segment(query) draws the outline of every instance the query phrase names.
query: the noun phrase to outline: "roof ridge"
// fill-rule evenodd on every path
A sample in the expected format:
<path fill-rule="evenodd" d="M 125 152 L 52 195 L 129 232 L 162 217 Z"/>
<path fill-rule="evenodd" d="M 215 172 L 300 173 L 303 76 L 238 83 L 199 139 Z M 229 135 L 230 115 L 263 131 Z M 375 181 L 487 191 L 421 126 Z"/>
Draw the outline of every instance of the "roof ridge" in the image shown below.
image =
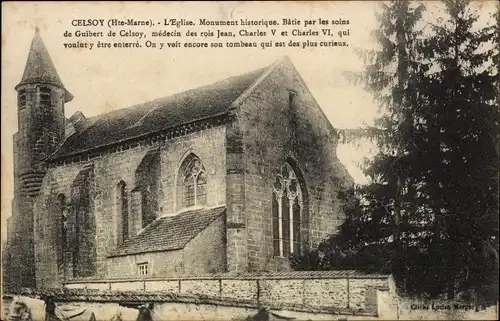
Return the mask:
<path fill-rule="evenodd" d="M 86 122 L 86 126 L 79 132 L 65 138 L 63 143 L 51 156 L 52 160 L 63 158 L 89 152 L 103 147 L 110 146 L 156 133 L 188 124 L 230 114 L 232 110 L 250 96 L 255 89 L 279 64 L 284 63 L 285 58 L 276 61 L 272 64 L 263 68 L 255 69 L 242 74 L 233 76 L 199 87 L 190 89 L 171 95 L 154 99 L 141 104 L 137 104 L 92 117 Z"/>
<path fill-rule="evenodd" d="M 119 113 L 119 111 L 123 111 L 136 108 L 145 104 L 157 102 L 185 94 L 189 92 L 194 91 L 215 85 L 229 80 L 235 78 L 256 72 L 262 69 L 262 75 L 254 82 L 259 82 L 259 78 L 268 72 L 270 68 L 274 68 L 276 64 L 282 61 L 282 59 L 276 61 L 272 64 L 262 68 L 253 69 L 249 71 L 236 75 L 234 75 L 203 85 L 193 88 L 187 89 L 168 95 L 149 100 L 145 102 L 135 104 L 125 107 L 117 109 L 90 117 L 86 119 L 98 118 L 115 113 Z M 152 107 L 138 122 L 148 115 L 159 107 Z M 253 87 L 255 83 L 250 85 L 250 87 Z M 130 127 L 136 124 L 137 122 L 132 125 L 128 127 Z M 80 111 L 76 111 L 76 113 Z M 245 93 L 241 94 L 244 95 Z"/>
<path fill-rule="evenodd" d="M 242 104 L 253 92 L 258 85 L 259 85 L 274 71 L 278 65 L 282 63 L 284 60 L 289 59 L 288 56 L 285 56 L 281 59 L 277 59 L 274 63 L 270 65 L 265 68 L 266 69 L 254 82 L 254 83 L 249 86 L 231 105 L 232 108 L 236 108 Z"/>
<path fill-rule="evenodd" d="M 160 101 L 165 100 L 179 96 L 188 94 L 190 92 L 198 90 L 219 84 L 230 80 L 235 78 L 256 72 L 262 69 L 262 73 L 256 81 L 256 83 L 263 74 L 267 73 L 268 69 L 273 65 L 262 68 L 254 69 L 250 71 L 237 75 L 230 76 L 211 83 L 178 92 L 171 95 L 162 97 L 149 101 L 150 102 Z M 151 113 L 157 110 L 161 106 L 156 106 L 152 108 L 136 122 L 128 127 L 133 127 L 140 126 L 144 121 Z M 250 89 L 255 83 L 249 86 Z M 242 95 L 246 94 L 244 92 Z M 240 99 L 238 97 L 236 100 Z"/>

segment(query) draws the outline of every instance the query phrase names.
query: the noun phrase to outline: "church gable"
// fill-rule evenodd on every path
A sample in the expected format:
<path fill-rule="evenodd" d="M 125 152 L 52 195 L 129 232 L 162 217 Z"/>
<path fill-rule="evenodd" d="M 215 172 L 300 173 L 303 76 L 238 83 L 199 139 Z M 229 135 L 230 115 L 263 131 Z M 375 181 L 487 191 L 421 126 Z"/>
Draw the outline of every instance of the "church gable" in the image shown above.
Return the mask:
<path fill-rule="evenodd" d="M 241 222 L 247 231 L 246 241 L 241 242 L 248 252 L 248 265 L 251 271 L 267 270 L 272 271 L 287 269 L 288 262 L 287 257 L 311 247 L 318 243 L 336 230 L 344 218 L 338 196 L 339 189 L 351 183 L 352 179 L 343 171 L 338 169 L 344 168 L 336 156 L 337 134 L 289 59 L 285 58 L 275 63 L 254 85 L 253 88 L 233 104 L 237 109 L 238 124 L 241 140 L 240 158 L 244 169 L 244 190 L 240 195 L 244 197 L 245 219 Z M 232 213 L 228 213 L 228 217 L 238 217 Z M 244 266 L 244 261 L 234 264 Z M 229 203 L 228 208 L 235 206 Z"/>
<path fill-rule="evenodd" d="M 277 61 L 266 70 L 256 81 L 251 88 L 238 98 L 233 104 L 233 106 L 257 115 L 257 112 L 261 113 L 278 106 L 286 114 L 282 115 L 288 120 L 289 125 L 294 125 L 293 122 L 299 119 L 308 120 L 311 124 L 308 129 L 314 131 L 319 135 L 327 135 L 333 138 L 337 137 L 337 133 L 310 91 L 303 79 L 289 58 L 285 57 Z M 256 106 L 251 102 L 259 99 L 267 101 L 261 106 Z"/>

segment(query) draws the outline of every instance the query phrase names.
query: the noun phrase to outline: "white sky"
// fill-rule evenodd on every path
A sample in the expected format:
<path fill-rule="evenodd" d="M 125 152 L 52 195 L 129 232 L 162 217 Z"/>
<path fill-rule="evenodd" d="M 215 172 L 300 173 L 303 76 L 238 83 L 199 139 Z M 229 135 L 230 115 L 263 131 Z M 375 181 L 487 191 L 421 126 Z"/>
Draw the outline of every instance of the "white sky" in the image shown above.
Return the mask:
<path fill-rule="evenodd" d="M 2 223 L 11 213 L 11 202 L 13 195 L 12 135 L 17 131 L 16 94 L 14 88 L 21 79 L 35 26 L 39 26 L 41 35 L 65 87 L 76 97 L 66 107 L 66 117 L 77 111 L 82 111 L 87 117 L 165 96 L 193 88 L 268 65 L 284 55 L 289 56 L 334 127 L 341 128 L 355 128 L 371 122 L 375 115 L 376 107 L 367 94 L 349 84 L 342 75 L 342 71 L 360 70 L 362 66 L 352 49 L 373 47 L 369 32 L 376 26 L 374 11 L 378 2 L 374 1 L 333 2 L 257 2 L 235 3 L 229 2 L 185 3 L 93 2 L 84 3 L 22 2 L 2 3 L 2 145 L 2 184 L 1 203 Z M 63 37 L 64 30 L 89 30 L 70 26 L 73 19 L 102 18 L 130 18 L 160 20 L 164 18 L 191 19 L 196 21 L 200 18 L 223 20 L 228 17 L 255 19 L 276 19 L 281 22 L 281 18 L 314 19 L 342 19 L 350 21 L 349 47 L 298 49 L 282 48 L 252 49 L 209 49 L 205 50 L 181 49 L 160 50 L 148 49 L 114 49 L 110 50 L 66 49 L 61 44 L 69 39 Z M 356 164 L 367 152 L 357 151 L 351 146 L 338 146 L 338 156 L 358 183 L 364 183 L 365 179 Z M 251 27 L 247 29 L 267 31 L 265 27 Z"/>

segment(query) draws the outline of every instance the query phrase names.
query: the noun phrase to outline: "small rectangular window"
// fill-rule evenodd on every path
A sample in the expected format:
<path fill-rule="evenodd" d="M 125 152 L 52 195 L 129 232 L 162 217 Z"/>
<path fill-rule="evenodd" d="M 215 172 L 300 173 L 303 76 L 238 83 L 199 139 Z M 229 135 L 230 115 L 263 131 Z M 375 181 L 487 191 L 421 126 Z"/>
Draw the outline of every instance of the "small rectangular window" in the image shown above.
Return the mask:
<path fill-rule="evenodd" d="M 139 263 L 141 264 L 137 264 L 137 269 L 138 275 L 148 275 L 148 263 Z"/>
<path fill-rule="evenodd" d="M 18 93 L 18 108 L 20 109 L 24 109 L 26 106 L 26 91 L 24 90 L 20 90 Z"/>

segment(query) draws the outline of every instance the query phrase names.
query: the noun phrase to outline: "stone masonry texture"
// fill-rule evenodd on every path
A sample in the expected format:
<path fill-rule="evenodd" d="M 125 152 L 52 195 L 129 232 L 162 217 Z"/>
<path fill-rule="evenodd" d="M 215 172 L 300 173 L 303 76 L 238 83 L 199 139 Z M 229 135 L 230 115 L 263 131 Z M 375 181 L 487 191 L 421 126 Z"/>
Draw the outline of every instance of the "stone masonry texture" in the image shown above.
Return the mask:
<path fill-rule="evenodd" d="M 335 231 L 344 218 L 337 195 L 340 187 L 352 184 L 352 180 L 346 170 L 336 156 L 337 137 L 331 125 L 291 63 L 285 62 L 276 66 L 241 104 L 238 112 L 239 126 L 242 133 L 244 172 L 244 210 L 246 226 L 248 271 L 274 271 L 286 268 L 286 264 L 282 264 L 283 260 L 273 258 L 272 215 L 271 217 L 272 185 L 278 172 L 285 161 L 289 162 L 297 173 L 302 176 L 305 208 L 302 219 L 301 229 L 302 247 L 312 247 Z M 290 95 L 294 96 L 290 104 Z"/>
<path fill-rule="evenodd" d="M 127 141 L 109 152 L 103 151 L 86 158 L 80 155 L 68 161 L 45 163 L 43 157 L 53 152 L 64 135 L 64 89 L 48 84 L 53 94 L 50 108 L 41 108 L 33 102 L 38 87 L 26 83 L 27 107 L 19 113 L 20 130 L 14 137 L 16 156 L 14 214 L 10 222 L 16 229 L 9 238 L 9 244 L 18 245 L 12 253 L 26 261 L 23 265 L 34 271 L 19 271 L 39 287 L 59 287 L 68 282 L 136 278 L 139 274 L 138 264 L 148 264 L 146 277 L 178 277 L 219 273 L 276 272 L 290 270 L 287 257 L 275 257 L 273 248 L 272 189 L 276 176 L 286 161 L 296 172 L 303 195 L 303 206 L 300 229 L 300 247 L 304 249 L 313 247 L 334 232 L 345 218 L 338 197 L 340 189 L 352 184 L 352 180 L 336 156 L 337 134 L 289 60 L 284 59 L 268 68 L 231 106 L 224 118 L 207 119 L 199 126 L 189 125 L 174 135 Z M 181 248 L 162 251 L 149 251 L 119 256 L 111 254 L 128 238 L 147 232 L 148 224 L 163 216 L 175 215 L 184 210 L 180 167 L 193 154 L 201 160 L 206 176 L 206 207 L 225 207 L 225 214 L 211 223 Z M 293 304 L 297 297 L 281 298 L 286 289 L 304 285 L 294 279 L 289 285 L 270 286 L 264 282 L 260 284 L 261 298 L 272 300 L 276 297 Z M 248 296 L 254 289 L 254 283 L 242 283 L 240 296 Z M 33 126 L 32 117 L 46 121 L 41 132 Z M 339 295 L 335 304 L 345 302 L 344 295 Z M 29 235 L 26 242 L 20 242 L 19 235 Z M 353 296 L 364 296 L 363 290 Z M 341 286 L 333 282 L 332 287 Z"/>
<path fill-rule="evenodd" d="M 18 112 L 18 131 L 14 136 L 14 199 L 12 203 L 12 215 L 10 226 L 15 230 L 10 230 L 6 248 L 4 272 L 4 280 L 7 284 L 15 282 L 24 286 L 36 286 L 35 253 L 34 201 L 39 194 L 41 184 L 46 172 L 46 165 L 45 158 L 54 151 L 64 137 L 64 89 L 57 86 L 46 84 L 42 85 L 38 84 L 27 83 L 20 85 L 17 89 L 19 93 L 24 95 L 24 102 L 19 101 Z M 49 99 L 41 100 L 41 91 L 49 94 Z"/>
<path fill-rule="evenodd" d="M 149 292 L 158 292 L 185 293 L 240 300 L 268 306 L 293 306 L 305 308 L 324 308 L 347 309 L 355 311 L 370 311 L 368 308 L 375 294 L 369 292 L 388 288 L 390 282 L 388 276 L 347 278 L 343 277 L 310 277 L 284 278 L 281 274 L 270 275 L 263 278 L 249 276 L 232 278 L 228 276 L 222 276 L 207 278 L 172 278 L 125 282 L 119 281 L 111 281 L 103 283 L 72 283 L 64 286 L 70 288 L 107 289 L 127 291 L 134 290 Z"/>
<path fill-rule="evenodd" d="M 118 245 L 118 223 L 116 209 L 116 196 L 118 183 L 122 181 L 133 190 L 135 182 L 135 171 L 149 150 L 154 150 L 158 146 L 138 146 L 120 153 L 108 154 L 88 162 L 75 163 L 50 168 L 44 179 L 41 196 L 36 199 L 35 209 L 36 241 L 35 252 L 37 260 L 37 285 L 44 287 L 60 286 L 63 281 L 57 273 L 57 263 L 53 259 L 53 249 L 61 240 L 57 238 L 57 219 L 51 212 L 59 194 L 65 194 L 67 199 L 71 199 L 71 195 L 67 195 L 74 181 L 85 166 L 93 165 L 94 175 L 94 195 L 92 212 L 95 218 L 96 273 L 90 277 L 97 278 L 117 277 L 126 275 L 130 276 L 129 263 L 125 264 L 118 259 L 108 259 L 108 253 Z M 225 127 L 221 126 L 174 139 L 163 145 L 160 152 L 161 162 L 161 186 L 163 197 L 160 201 L 161 215 L 169 215 L 183 208 L 175 202 L 176 185 L 175 181 L 178 167 L 187 154 L 192 153 L 198 156 L 207 170 L 208 184 L 207 206 L 225 205 L 225 160 L 224 155 L 225 137 Z M 190 271 L 196 273 L 219 271 L 225 268 L 225 252 L 222 248 L 225 243 L 225 234 L 212 232 L 209 242 L 200 241 L 200 246 L 196 248 L 186 249 L 190 254 L 172 252 L 168 254 L 169 260 L 163 259 L 168 267 L 161 268 L 166 276 L 180 273 L 180 266 L 187 266 L 185 259 L 191 255 L 193 259 L 200 256 L 196 253 L 217 253 L 212 257 L 207 257 L 207 266 L 191 265 L 199 271 Z M 123 259 L 133 262 L 146 258 L 138 256 Z M 152 257 L 159 257 L 153 262 L 159 262 L 164 254 L 147 254 Z M 74 277 L 69 268 L 65 276 L 68 280 Z M 134 220 L 134 211 L 129 207 L 130 221 Z M 130 227 L 133 233 L 137 233 L 139 229 Z M 223 223 L 217 224 L 219 230 L 223 229 Z M 128 205 L 132 207 L 132 201 Z"/>

